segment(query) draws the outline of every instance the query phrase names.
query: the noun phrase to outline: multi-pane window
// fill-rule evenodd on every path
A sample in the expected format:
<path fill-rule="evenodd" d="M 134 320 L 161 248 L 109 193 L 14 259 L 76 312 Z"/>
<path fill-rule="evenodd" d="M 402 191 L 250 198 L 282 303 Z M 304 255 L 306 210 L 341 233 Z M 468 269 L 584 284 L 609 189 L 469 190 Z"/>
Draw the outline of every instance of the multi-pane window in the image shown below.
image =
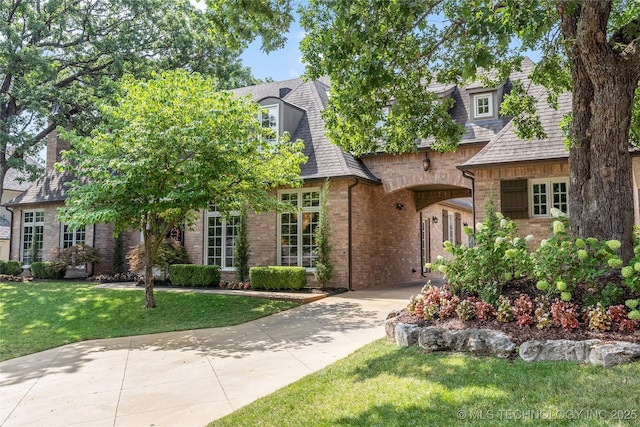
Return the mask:
<path fill-rule="evenodd" d="M 213 205 L 207 213 L 206 231 L 207 233 L 207 241 L 205 258 L 208 265 L 217 265 L 224 269 L 230 269 L 235 268 L 235 246 L 240 224 L 240 217 L 237 212 L 233 212 L 225 218 Z"/>
<path fill-rule="evenodd" d="M 24 265 L 29 265 L 33 262 L 42 260 L 44 230 L 44 211 L 24 211 L 22 221 L 21 250 L 21 259 Z"/>
<path fill-rule="evenodd" d="M 66 224 L 61 224 L 61 244 L 62 250 L 76 245 L 84 244 L 86 236 L 86 230 L 84 226 L 80 227 L 76 229 L 72 229 Z"/>
<path fill-rule="evenodd" d="M 556 208 L 566 214 L 568 213 L 568 182 L 565 180 L 536 180 L 530 182 L 531 206 L 531 215 L 534 217 L 548 217 L 551 213 L 551 208 Z"/>
<path fill-rule="evenodd" d="M 493 117 L 493 105 L 492 101 L 493 99 L 492 94 L 479 94 L 473 96 L 474 104 L 474 117 L 478 118 L 489 117 Z"/>
<path fill-rule="evenodd" d="M 262 127 L 272 129 L 274 133 L 273 137 L 268 139 L 275 139 L 279 134 L 279 106 L 277 105 L 263 106 L 263 110 L 260 117 L 260 122 Z"/>
<path fill-rule="evenodd" d="M 316 189 L 304 189 L 300 190 L 288 191 L 280 193 L 280 200 L 285 203 L 290 204 L 293 210 L 279 214 L 279 236 L 280 240 L 279 251 L 279 264 L 285 266 L 298 266 L 312 268 L 317 258 L 316 251 L 315 232 L 319 222 L 320 212 L 320 191 Z"/>

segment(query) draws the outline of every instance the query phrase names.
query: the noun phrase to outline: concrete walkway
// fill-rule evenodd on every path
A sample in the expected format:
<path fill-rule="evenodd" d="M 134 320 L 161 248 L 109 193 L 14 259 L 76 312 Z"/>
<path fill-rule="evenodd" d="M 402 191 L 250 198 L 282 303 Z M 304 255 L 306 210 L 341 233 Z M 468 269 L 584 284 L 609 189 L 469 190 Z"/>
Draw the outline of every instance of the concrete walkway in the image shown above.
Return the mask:
<path fill-rule="evenodd" d="M 384 336 L 384 320 L 391 310 L 404 307 L 409 297 L 419 292 L 423 282 L 406 285 L 343 293 L 316 301 L 291 310 L 233 327 L 195 330 L 122 338 L 81 342 L 0 363 L 0 425 L 4 427 L 19 426 L 156 426 L 202 426 L 344 357 L 361 347 Z"/>

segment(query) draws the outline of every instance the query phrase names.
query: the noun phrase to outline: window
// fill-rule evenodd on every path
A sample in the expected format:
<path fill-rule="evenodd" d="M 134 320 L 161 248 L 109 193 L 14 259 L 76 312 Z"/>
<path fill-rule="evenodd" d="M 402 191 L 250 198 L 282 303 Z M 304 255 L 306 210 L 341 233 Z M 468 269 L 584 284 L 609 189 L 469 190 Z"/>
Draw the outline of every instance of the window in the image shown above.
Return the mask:
<path fill-rule="evenodd" d="M 238 212 L 233 212 L 226 218 L 219 212 L 215 206 L 211 206 L 209 211 L 206 214 L 206 238 L 207 244 L 205 248 L 205 254 L 206 264 L 211 265 L 216 265 L 224 269 L 231 269 L 235 268 L 235 245 L 238 234 L 240 223 L 240 217 Z"/>
<path fill-rule="evenodd" d="M 551 214 L 551 208 L 556 208 L 568 215 L 568 180 L 564 179 L 556 179 L 554 180 L 534 180 L 530 181 L 530 190 L 531 212 L 531 217 L 549 217 Z"/>
<path fill-rule="evenodd" d="M 85 227 L 83 226 L 73 231 L 67 224 L 61 224 L 61 248 L 65 249 L 75 245 L 83 244 L 85 243 L 86 231 Z"/>
<path fill-rule="evenodd" d="M 33 261 L 42 261 L 44 228 L 44 211 L 24 211 L 23 214 L 21 242 L 21 260 L 25 266 L 29 266 Z"/>
<path fill-rule="evenodd" d="M 474 118 L 488 118 L 493 117 L 493 93 L 484 93 L 482 94 L 473 95 L 474 114 Z"/>
<path fill-rule="evenodd" d="M 275 140 L 278 135 L 280 134 L 279 129 L 279 105 L 275 105 L 263 106 L 263 110 L 261 114 L 260 120 L 262 127 L 272 129 L 275 133 L 275 138 L 269 138 Z"/>
<path fill-rule="evenodd" d="M 284 191 L 280 193 L 280 201 L 292 205 L 292 211 L 279 214 L 278 228 L 280 244 L 278 250 L 279 265 L 288 266 L 299 266 L 309 268 L 313 268 L 316 258 L 315 231 L 319 221 L 320 209 L 320 189 L 303 189 Z"/>

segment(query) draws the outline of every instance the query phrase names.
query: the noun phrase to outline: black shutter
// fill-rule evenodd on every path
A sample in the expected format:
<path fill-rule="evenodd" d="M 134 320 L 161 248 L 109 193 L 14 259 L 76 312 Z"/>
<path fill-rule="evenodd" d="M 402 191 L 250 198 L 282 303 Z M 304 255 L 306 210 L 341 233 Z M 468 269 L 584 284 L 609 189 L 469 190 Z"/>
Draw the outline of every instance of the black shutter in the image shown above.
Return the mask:
<path fill-rule="evenodd" d="M 527 179 L 519 179 L 517 180 L 513 180 L 501 181 L 501 212 L 507 217 L 514 219 L 524 219 L 528 218 L 528 206 L 527 183 Z"/>
<path fill-rule="evenodd" d="M 461 232 L 462 232 L 461 218 L 461 214 L 459 213 L 455 213 L 455 226 L 454 230 L 455 240 L 454 244 L 456 244 L 460 245 L 462 241 L 462 236 Z"/>
<path fill-rule="evenodd" d="M 448 240 L 448 232 L 449 228 L 448 219 L 448 211 L 446 210 L 442 210 L 442 226 L 443 242 Z"/>

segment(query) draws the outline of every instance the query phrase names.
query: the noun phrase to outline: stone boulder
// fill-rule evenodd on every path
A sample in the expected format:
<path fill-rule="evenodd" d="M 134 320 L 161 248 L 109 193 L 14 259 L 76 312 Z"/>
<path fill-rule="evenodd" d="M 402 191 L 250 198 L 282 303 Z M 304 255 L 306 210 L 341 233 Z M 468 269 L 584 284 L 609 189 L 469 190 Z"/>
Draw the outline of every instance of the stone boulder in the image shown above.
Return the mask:
<path fill-rule="evenodd" d="M 478 355 L 491 355 L 504 358 L 510 357 L 513 353 L 516 346 L 507 335 L 501 332 L 487 329 L 476 329 L 450 330 L 438 327 L 424 327 L 419 331 L 418 344 L 419 346 L 429 352 L 438 351 L 454 351 L 467 352 Z"/>
<path fill-rule="evenodd" d="M 395 342 L 400 346 L 405 347 L 409 347 L 417 344 L 420 332 L 423 328 L 417 325 L 413 324 L 408 324 L 400 323 L 395 326 Z"/>
<path fill-rule="evenodd" d="M 556 340 L 538 341 L 534 340 L 525 342 L 521 345 L 519 353 L 521 358 L 526 362 L 541 361 L 572 361 L 580 363 L 588 363 L 608 367 L 623 363 L 628 363 L 636 360 L 640 360 L 640 344 L 618 341 L 610 342 L 606 342 L 596 339 L 582 341 L 562 340 Z"/>
<path fill-rule="evenodd" d="M 396 325 L 400 324 L 399 316 L 402 312 L 399 310 L 394 310 L 388 314 L 385 323 L 385 332 L 388 342 L 392 343 L 396 343 L 395 333 L 395 329 Z"/>

